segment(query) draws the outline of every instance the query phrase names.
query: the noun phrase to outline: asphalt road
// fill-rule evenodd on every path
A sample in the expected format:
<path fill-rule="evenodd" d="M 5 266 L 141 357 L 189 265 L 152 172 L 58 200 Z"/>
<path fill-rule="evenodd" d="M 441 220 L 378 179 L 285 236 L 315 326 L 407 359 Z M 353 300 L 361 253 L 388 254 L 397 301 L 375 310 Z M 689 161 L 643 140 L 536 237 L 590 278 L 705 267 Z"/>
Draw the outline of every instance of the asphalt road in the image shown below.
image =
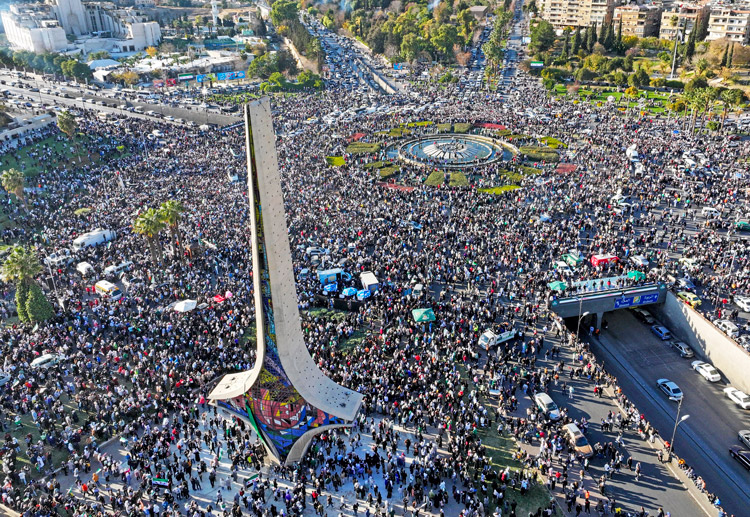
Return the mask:
<path fill-rule="evenodd" d="M 624 447 L 618 448 L 626 460 L 629 456 L 633 458 L 633 467 L 640 462 L 642 467 L 642 474 L 639 480 L 635 480 L 635 473 L 628 470 L 626 466 L 617 474 L 607 481 L 607 496 L 614 498 L 622 509 L 629 512 L 638 512 L 642 506 L 654 516 L 660 507 L 674 516 L 701 516 L 706 514 L 684 487 L 668 470 L 665 465 L 658 462 L 656 451 L 633 430 L 627 430 L 623 435 Z M 615 441 L 619 431 L 601 431 L 601 422 L 611 412 L 617 413 L 618 409 L 612 399 L 608 396 L 598 397 L 593 394 L 594 383 L 586 379 L 571 378 L 566 375 L 560 378 L 558 385 L 549 394 L 560 408 L 566 408 L 570 417 L 579 421 L 584 417 L 589 423 L 587 438 L 592 446 L 597 443 L 604 445 Z M 596 492 L 598 479 L 605 474 L 603 459 L 594 457 L 587 473 L 586 486 Z M 565 361 L 566 366 L 573 364 L 573 351 L 566 346 L 561 346 L 561 359 Z M 553 368 L 558 359 L 545 361 L 542 356 L 537 356 L 537 366 Z M 563 381 L 574 388 L 573 396 L 562 389 Z M 557 339 L 553 337 L 545 341 L 545 347 L 551 346 Z"/>
<path fill-rule="evenodd" d="M 239 116 L 229 115 L 198 109 L 175 108 L 161 104 L 150 104 L 146 102 L 130 99 L 115 99 L 102 95 L 93 95 L 82 87 L 64 86 L 75 97 L 82 97 L 87 100 L 83 102 L 74 98 L 65 98 L 57 95 L 38 92 L 30 92 L 27 88 L 14 87 L 6 84 L 1 87 L 12 93 L 22 94 L 28 102 L 45 104 L 49 106 L 65 106 L 75 108 L 84 108 L 109 113 L 153 120 L 155 118 L 145 114 L 120 109 L 119 105 L 126 104 L 134 107 L 139 106 L 145 111 L 152 110 L 164 115 L 191 121 L 198 125 L 210 123 L 223 126 L 235 123 L 241 120 Z M 106 106 L 94 104 L 90 100 L 102 101 L 110 105 Z M 12 109 L 32 109 L 30 108 L 19 108 L 11 104 Z M 159 121 L 170 123 L 160 117 L 156 117 Z"/>
<path fill-rule="evenodd" d="M 683 359 L 665 343 L 652 334 L 648 326 L 640 323 L 627 309 L 604 315 L 609 327 L 601 332 L 600 340 L 592 340 L 592 349 L 611 374 L 615 375 L 625 394 L 658 430 L 663 439 L 669 440 L 672 434 L 678 405 L 670 400 L 656 387 L 656 379 L 666 378 L 675 382 L 685 394 L 680 414 L 691 416 L 678 427 L 674 445 L 675 453 L 686 460 L 707 483 L 707 488 L 719 496 L 724 509 L 734 515 L 746 515 L 750 504 L 750 474 L 728 455 L 728 446 L 738 444 L 737 431 L 750 428 L 750 413 L 739 408 L 721 393 L 727 382 L 710 383 L 691 368 L 690 362 L 697 359 Z"/>

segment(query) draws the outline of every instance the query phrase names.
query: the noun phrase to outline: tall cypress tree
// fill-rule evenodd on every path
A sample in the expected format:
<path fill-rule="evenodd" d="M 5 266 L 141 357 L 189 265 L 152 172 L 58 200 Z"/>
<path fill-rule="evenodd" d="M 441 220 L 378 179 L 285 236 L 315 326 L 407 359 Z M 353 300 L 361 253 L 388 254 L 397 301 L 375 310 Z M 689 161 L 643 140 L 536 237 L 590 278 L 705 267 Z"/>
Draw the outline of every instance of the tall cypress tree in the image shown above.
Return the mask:
<path fill-rule="evenodd" d="M 618 27 L 617 37 L 617 41 L 616 43 L 618 52 L 622 52 L 623 50 L 622 29 L 622 20 L 620 19 Z"/>
<path fill-rule="evenodd" d="M 604 41 L 602 43 L 609 52 L 614 49 L 615 42 L 614 27 L 613 21 L 609 21 L 611 22 L 607 26 L 607 28 Z"/>
<path fill-rule="evenodd" d="M 596 23 L 595 23 L 589 27 L 587 33 L 587 52 L 591 53 L 596 42 L 597 42 L 596 37 Z"/>
<path fill-rule="evenodd" d="M 580 27 L 579 25 L 576 29 L 573 39 L 572 48 L 572 54 L 576 55 L 577 54 L 579 50 L 581 45 L 581 40 Z"/>
<path fill-rule="evenodd" d="M 727 64 L 726 66 L 730 68 L 732 67 L 734 46 L 735 46 L 734 42 L 733 41 L 730 45 L 730 51 L 729 56 L 727 60 Z"/>
<path fill-rule="evenodd" d="M 604 43 L 606 36 L 607 24 L 602 22 L 602 26 L 600 28 L 598 38 L 598 42 L 604 44 Z"/>
<path fill-rule="evenodd" d="M 684 49 L 684 55 L 685 61 L 691 59 L 694 54 L 695 49 L 696 35 L 697 31 L 693 30 L 690 35 Z"/>
<path fill-rule="evenodd" d="M 726 67 L 728 61 L 729 44 L 727 43 L 723 52 L 720 64 L 721 67 Z"/>
<path fill-rule="evenodd" d="M 566 30 L 564 34 L 564 40 L 563 47 L 561 55 L 562 57 L 567 58 L 568 57 L 569 47 L 569 40 L 570 32 Z"/>

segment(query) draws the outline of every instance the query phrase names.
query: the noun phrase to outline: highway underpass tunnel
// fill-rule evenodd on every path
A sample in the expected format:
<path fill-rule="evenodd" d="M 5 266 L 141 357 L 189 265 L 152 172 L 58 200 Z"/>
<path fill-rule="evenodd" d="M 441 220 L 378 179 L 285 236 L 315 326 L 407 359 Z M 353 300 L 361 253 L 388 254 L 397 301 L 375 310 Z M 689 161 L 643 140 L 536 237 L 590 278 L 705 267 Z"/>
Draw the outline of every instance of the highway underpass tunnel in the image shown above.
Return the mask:
<path fill-rule="evenodd" d="M 585 312 L 579 316 L 566 318 L 564 318 L 565 326 L 575 335 L 577 331 L 580 332 L 580 336 L 595 334 L 596 336 L 602 328 L 603 324 L 606 329 L 606 321 L 604 317 L 604 312 L 590 314 L 590 313 Z"/>

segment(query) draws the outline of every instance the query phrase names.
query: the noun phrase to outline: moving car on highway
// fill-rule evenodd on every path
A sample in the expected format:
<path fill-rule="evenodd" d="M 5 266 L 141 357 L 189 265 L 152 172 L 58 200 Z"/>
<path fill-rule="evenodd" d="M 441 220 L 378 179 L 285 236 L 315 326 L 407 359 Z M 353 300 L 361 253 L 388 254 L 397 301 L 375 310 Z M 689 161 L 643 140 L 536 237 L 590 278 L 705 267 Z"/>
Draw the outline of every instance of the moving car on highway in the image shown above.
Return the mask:
<path fill-rule="evenodd" d="M 704 378 L 710 382 L 718 382 L 722 379 L 719 373 L 712 365 L 703 361 L 693 361 L 691 364 L 692 368 L 704 377 Z"/>
<path fill-rule="evenodd" d="M 682 392 L 676 383 L 665 378 L 661 378 L 656 381 L 657 386 L 671 399 L 669 400 L 677 401 L 681 400 L 683 396 Z"/>
<path fill-rule="evenodd" d="M 734 445 L 729 448 L 729 452 L 730 456 L 740 463 L 745 469 L 750 470 L 750 451 L 742 449 L 740 446 Z"/>
<path fill-rule="evenodd" d="M 750 409 L 750 396 L 739 390 L 735 388 L 731 387 L 726 387 L 723 391 L 728 398 L 743 409 Z"/>

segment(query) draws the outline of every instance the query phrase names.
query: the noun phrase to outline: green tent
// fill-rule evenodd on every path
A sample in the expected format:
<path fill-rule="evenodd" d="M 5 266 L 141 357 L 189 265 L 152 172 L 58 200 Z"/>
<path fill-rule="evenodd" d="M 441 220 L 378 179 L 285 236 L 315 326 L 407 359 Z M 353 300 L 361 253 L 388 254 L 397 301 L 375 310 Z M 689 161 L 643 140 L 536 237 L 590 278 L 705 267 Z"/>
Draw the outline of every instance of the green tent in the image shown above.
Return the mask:
<path fill-rule="evenodd" d="M 565 282 L 559 281 L 555 281 L 550 283 L 549 282 L 548 286 L 551 290 L 555 291 L 559 291 L 561 292 L 567 289 L 567 285 Z"/>
<path fill-rule="evenodd" d="M 436 319 L 435 315 L 432 309 L 426 308 L 428 309 L 414 309 L 412 312 L 413 317 L 415 322 L 419 323 L 422 322 L 426 322 L 435 321 Z"/>
<path fill-rule="evenodd" d="M 627 273 L 627 277 L 630 279 L 634 279 L 637 281 L 639 281 L 646 277 L 646 276 L 643 272 L 639 271 L 631 271 Z"/>

